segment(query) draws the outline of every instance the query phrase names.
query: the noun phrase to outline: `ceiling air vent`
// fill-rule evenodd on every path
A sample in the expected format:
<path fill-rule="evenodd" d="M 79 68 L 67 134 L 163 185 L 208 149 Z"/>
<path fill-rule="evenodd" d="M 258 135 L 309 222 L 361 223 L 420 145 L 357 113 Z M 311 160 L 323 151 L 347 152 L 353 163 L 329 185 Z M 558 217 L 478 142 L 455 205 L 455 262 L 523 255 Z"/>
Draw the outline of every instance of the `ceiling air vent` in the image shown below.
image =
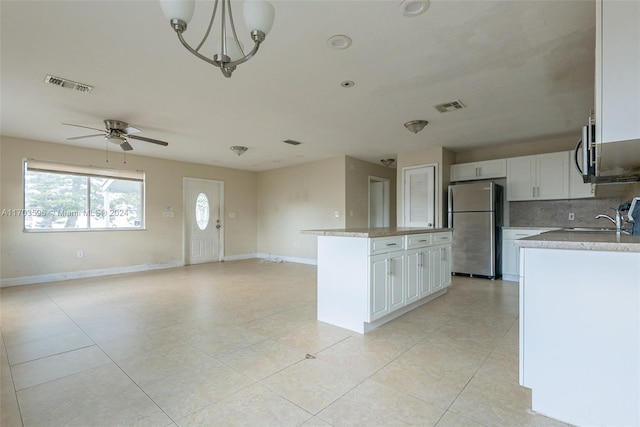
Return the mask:
<path fill-rule="evenodd" d="M 466 108 L 466 106 L 459 100 L 455 100 L 457 101 L 453 101 L 437 105 L 435 107 L 439 112 L 444 113 Z"/>
<path fill-rule="evenodd" d="M 94 87 L 86 84 L 85 84 L 72 81 L 64 78 L 47 75 L 45 82 L 50 84 L 64 88 L 71 89 L 83 93 L 89 93 Z"/>
<path fill-rule="evenodd" d="M 301 142 L 289 139 L 283 141 L 284 143 L 296 146 L 302 144 Z"/>

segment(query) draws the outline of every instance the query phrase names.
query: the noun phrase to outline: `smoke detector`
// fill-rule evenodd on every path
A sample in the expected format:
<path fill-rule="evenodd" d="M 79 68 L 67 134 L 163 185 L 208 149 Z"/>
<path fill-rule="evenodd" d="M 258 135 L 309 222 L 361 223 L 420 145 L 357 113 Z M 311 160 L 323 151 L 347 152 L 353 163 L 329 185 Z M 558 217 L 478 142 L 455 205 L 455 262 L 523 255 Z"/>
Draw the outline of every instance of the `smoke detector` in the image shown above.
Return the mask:
<path fill-rule="evenodd" d="M 455 100 L 457 101 L 453 101 L 445 103 L 444 103 L 434 106 L 439 112 L 444 113 L 466 108 L 466 106 L 459 100 Z"/>
<path fill-rule="evenodd" d="M 69 80 L 64 78 L 48 75 L 45 77 L 45 82 L 53 85 L 77 91 L 83 93 L 89 93 L 93 88 L 93 86 Z"/>

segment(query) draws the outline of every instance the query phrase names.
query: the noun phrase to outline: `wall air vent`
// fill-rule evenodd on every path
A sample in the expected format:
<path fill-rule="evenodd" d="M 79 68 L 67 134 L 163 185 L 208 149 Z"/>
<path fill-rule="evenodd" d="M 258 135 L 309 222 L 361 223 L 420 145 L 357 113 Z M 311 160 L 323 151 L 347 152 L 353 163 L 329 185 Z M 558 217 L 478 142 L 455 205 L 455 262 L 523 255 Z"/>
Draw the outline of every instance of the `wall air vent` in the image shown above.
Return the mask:
<path fill-rule="evenodd" d="M 453 101 L 437 105 L 435 107 L 439 112 L 444 113 L 466 108 L 466 106 L 459 100 L 455 100 L 457 101 Z"/>
<path fill-rule="evenodd" d="M 289 139 L 283 141 L 284 143 L 296 146 L 302 144 L 301 142 Z"/>
<path fill-rule="evenodd" d="M 45 79 L 45 82 L 50 84 L 64 88 L 71 89 L 83 93 L 89 93 L 93 88 L 93 86 L 85 84 L 72 81 L 64 78 L 47 75 Z"/>

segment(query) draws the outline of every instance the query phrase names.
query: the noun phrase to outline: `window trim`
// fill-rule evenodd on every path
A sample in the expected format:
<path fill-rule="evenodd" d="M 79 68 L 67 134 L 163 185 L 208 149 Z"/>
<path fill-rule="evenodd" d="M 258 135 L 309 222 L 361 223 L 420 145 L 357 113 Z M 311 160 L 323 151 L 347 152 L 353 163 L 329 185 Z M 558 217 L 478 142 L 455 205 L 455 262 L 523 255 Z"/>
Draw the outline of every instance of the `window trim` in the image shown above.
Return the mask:
<path fill-rule="evenodd" d="M 60 232 L 67 233 L 83 232 L 146 231 L 146 175 L 145 171 L 135 170 L 112 169 L 88 165 L 79 165 L 37 160 L 36 159 L 23 159 L 22 178 L 22 206 L 23 210 L 22 221 L 22 231 L 28 233 L 56 233 Z M 25 223 L 27 216 L 26 202 L 27 198 L 26 193 L 26 175 L 28 171 L 32 171 L 48 173 L 56 173 L 66 175 L 74 175 L 90 178 L 94 177 L 139 182 L 142 184 L 141 189 L 141 225 L 137 227 L 69 228 L 56 228 L 42 229 L 26 228 Z M 90 203 L 91 184 L 89 179 L 87 184 L 87 201 Z"/>

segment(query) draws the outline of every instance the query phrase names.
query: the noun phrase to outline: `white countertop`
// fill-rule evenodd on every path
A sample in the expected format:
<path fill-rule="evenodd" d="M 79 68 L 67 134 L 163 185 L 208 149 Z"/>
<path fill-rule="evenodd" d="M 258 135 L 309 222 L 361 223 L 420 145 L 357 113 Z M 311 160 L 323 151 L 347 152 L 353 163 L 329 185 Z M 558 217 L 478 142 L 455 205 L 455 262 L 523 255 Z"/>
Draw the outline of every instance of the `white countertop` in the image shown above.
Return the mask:
<path fill-rule="evenodd" d="M 303 230 L 302 234 L 310 234 L 322 236 L 358 237 L 370 238 L 387 237 L 413 234 L 430 233 L 452 231 L 452 228 L 420 228 L 398 227 L 390 227 L 388 228 L 351 228 L 335 229 L 313 230 Z"/>
<path fill-rule="evenodd" d="M 515 244 L 523 248 L 537 248 L 560 249 L 609 251 L 626 252 L 640 252 L 640 235 L 631 235 L 621 234 L 619 235 L 614 232 L 584 231 L 568 231 L 558 230 L 543 233 L 538 235 L 516 240 Z"/>

